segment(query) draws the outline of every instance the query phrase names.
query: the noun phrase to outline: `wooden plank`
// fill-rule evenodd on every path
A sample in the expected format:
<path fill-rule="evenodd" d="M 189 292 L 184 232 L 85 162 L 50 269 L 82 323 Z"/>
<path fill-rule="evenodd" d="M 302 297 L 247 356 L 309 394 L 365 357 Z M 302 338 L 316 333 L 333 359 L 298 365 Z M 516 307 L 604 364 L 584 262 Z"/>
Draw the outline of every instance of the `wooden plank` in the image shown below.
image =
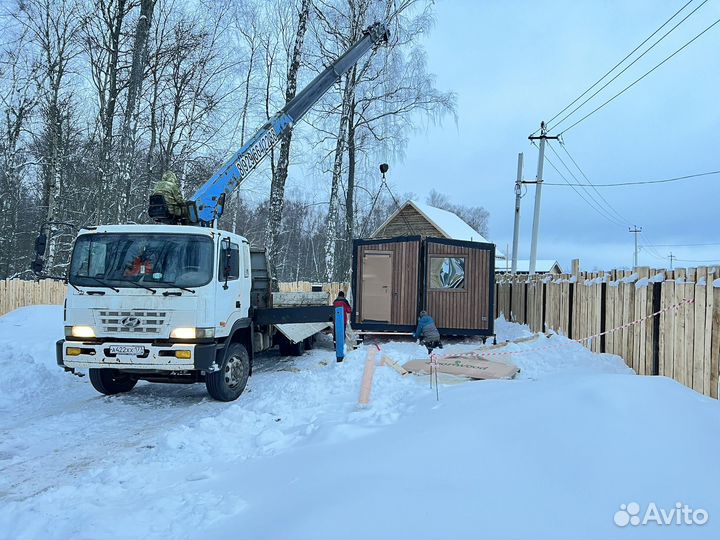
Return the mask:
<path fill-rule="evenodd" d="M 664 362 L 665 370 L 664 375 L 671 378 L 675 378 L 676 356 L 675 358 L 676 349 L 675 349 L 677 325 L 678 326 L 677 309 L 669 309 L 666 313 L 666 345 L 664 353 L 665 364 Z M 666 298 L 662 305 L 662 308 L 667 308 L 675 305 L 676 291 L 676 285 L 674 281 L 665 281 L 662 288 L 667 291 Z"/>
<path fill-rule="evenodd" d="M 717 399 L 719 395 L 718 385 L 720 377 L 720 288 L 712 287 L 713 300 L 712 319 L 711 342 L 710 367 L 710 395 Z"/>
<path fill-rule="evenodd" d="M 704 368 L 705 308 L 705 287 L 697 284 L 693 288 L 694 299 L 693 310 L 694 314 L 693 327 L 694 331 L 693 336 L 692 378 L 692 388 L 696 391 L 702 393 L 704 385 L 703 374 Z"/>
<path fill-rule="evenodd" d="M 616 327 L 616 321 L 615 316 L 617 309 L 617 288 L 608 284 L 606 288 L 606 304 L 605 308 L 606 316 L 606 332 Z M 606 352 L 611 354 L 615 354 L 614 344 L 615 342 L 615 332 L 610 332 L 605 336 Z"/>
<path fill-rule="evenodd" d="M 659 375 L 666 376 L 666 362 L 667 332 L 667 320 L 670 315 L 666 312 L 662 312 L 659 316 L 659 334 L 658 338 L 659 342 L 658 348 L 659 352 Z M 660 302 L 661 310 L 666 304 L 669 289 L 666 285 L 666 283 L 660 283 L 660 295 L 661 297 Z"/>
<path fill-rule="evenodd" d="M 681 384 L 687 384 L 686 371 L 686 347 L 687 343 L 685 334 L 687 305 L 683 305 L 673 310 L 676 312 L 675 319 L 674 361 L 673 378 Z M 685 284 L 676 282 L 674 300 L 674 305 L 678 305 L 681 300 L 685 298 Z"/>
<path fill-rule="evenodd" d="M 703 340 L 704 344 L 702 357 L 703 359 L 703 386 L 702 393 L 711 397 L 711 378 L 712 360 L 711 356 L 712 352 L 712 321 L 714 305 L 714 300 L 712 278 L 712 272 L 706 275 L 706 286 L 704 287 L 705 313 L 705 318 L 704 325 L 705 331 Z"/>
<path fill-rule="evenodd" d="M 629 357 L 630 364 L 637 373 L 638 370 L 637 359 L 634 348 L 634 341 L 635 333 L 637 329 L 637 325 L 631 325 L 626 328 L 624 347 Z M 627 296 L 627 302 L 628 310 L 625 324 L 631 324 L 636 320 L 635 311 L 635 302 L 636 290 L 633 282 L 632 283 L 624 284 L 625 292 Z"/>
<path fill-rule="evenodd" d="M 695 303 L 685 304 L 685 382 L 684 384 L 692 388 L 693 369 L 694 349 L 695 309 Z M 685 290 L 684 299 L 694 299 L 694 283 L 687 282 L 684 286 Z"/>

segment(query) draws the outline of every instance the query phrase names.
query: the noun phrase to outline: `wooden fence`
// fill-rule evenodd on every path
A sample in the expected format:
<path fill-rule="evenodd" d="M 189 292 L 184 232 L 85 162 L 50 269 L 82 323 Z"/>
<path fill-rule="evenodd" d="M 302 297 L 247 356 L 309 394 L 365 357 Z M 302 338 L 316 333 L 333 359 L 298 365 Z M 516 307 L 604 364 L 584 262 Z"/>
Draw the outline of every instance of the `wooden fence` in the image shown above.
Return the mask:
<path fill-rule="evenodd" d="M 29 305 L 46 304 L 63 304 L 67 284 L 55 280 L 30 281 L 14 279 L 12 280 L 0 280 L 0 316 L 18 308 Z M 280 292 L 309 292 L 313 290 L 314 283 L 301 281 L 299 282 L 282 282 L 278 284 Z M 320 285 L 322 290 L 329 293 L 332 301 L 340 290 L 347 292 L 349 283 L 330 283 Z"/>
<path fill-rule="evenodd" d="M 314 288 L 320 288 L 324 292 L 328 292 L 330 295 L 330 300 L 332 301 L 336 298 L 339 291 L 343 290 L 346 294 L 349 289 L 349 283 L 343 282 L 326 283 L 320 284 L 307 281 L 298 281 L 294 282 L 279 282 L 278 287 L 280 292 L 312 292 Z"/>
<path fill-rule="evenodd" d="M 540 276 L 530 280 L 525 276 L 498 275 L 496 283 L 496 316 L 502 314 L 510 320 L 527 324 L 534 331 L 553 330 L 577 341 L 596 336 L 582 343 L 596 352 L 605 352 L 622 356 L 627 364 L 639 374 L 668 376 L 703 394 L 717 398 L 720 354 L 720 286 L 712 284 L 720 275 L 717 269 L 705 268 L 668 271 L 639 268 L 633 272 L 581 273 L 575 276 Z"/>
<path fill-rule="evenodd" d="M 0 316 L 8 312 L 23 306 L 40 304 L 62 304 L 64 300 L 66 285 L 61 282 L 52 280 L 30 281 L 15 279 L 11 280 L 0 280 Z"/>
<path fill-rule="evenodd" d="M 720 278 L 720 271 L 710 268 L 682 269 L 670 271 L 639 268 L 634 271 L 619 271 L 553 276 L 512 276 L 501 274 L 496 275 L 496 316 L 502 314 L 511 321 L 527 324 L 535 332 L 554 330 L 572 339 L 580 340 L 593 336 L 597 336 L 582 343 L 595 352 L 606 352 L 622 356 L 628 365 L 640 374 L 668 376 L 706 395 L 718 398 L 720 350 L 720 286 L 714 286 L 713 281 Z M 0 282 L 0 315 L 23 306 L 35 304 L 62 304 L 66 287 L 62 282 L 9 280 Z M 314 285 L 310 282 L 278 283 L 282 292 L 310 292 Z M 340 290 L 348 291 L 348 283 L 331 283 L 320 285 L 333 299 Z"/>

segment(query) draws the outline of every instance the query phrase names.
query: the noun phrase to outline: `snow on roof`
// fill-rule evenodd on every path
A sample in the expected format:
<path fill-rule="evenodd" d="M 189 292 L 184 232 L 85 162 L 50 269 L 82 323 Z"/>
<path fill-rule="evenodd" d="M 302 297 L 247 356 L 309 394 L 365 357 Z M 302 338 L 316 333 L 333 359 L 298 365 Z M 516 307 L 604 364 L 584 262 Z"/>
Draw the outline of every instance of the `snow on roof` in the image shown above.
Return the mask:
<path fill-rule="evenodd" d="M 449 239 L 489 243 L 484 237 L 454 213 L 411 200 L 405 204 L 410 204 L 425 217 Z"/>
<path fill-rule="evenodd" d="M 561 269 L 559 263 L 555 260 L 542 260 L 538 259 L 536 262 L 536 273 L 549 273 L 555 264 Z M 495 266 L 495 270 L 501 272 L 506 270 L 509 271 L 512 267 L 512 261 L 509 259 L 500 259 L 496 258 Z M 530 260 L 522 260 L 518 259 L 517 264 L 517 272 L 522 272 L 526 273 L 529 272 Z"/>
<path fill-rule="evenodd" d="M 457 215 L 449 211 L 444 210 L 412 200 L 409 200 L 399 208 L 381 225 L 377 229 L 373 234 L 373 236 L 382 229 L 400 213 L 407 205 L 411 205 L 444 235 L 448 239 L 478 242 L 485 243 L 491 243 Z M 496 256 L 501 257 L 506 256 L 500 252 L 496 249 Z"/>

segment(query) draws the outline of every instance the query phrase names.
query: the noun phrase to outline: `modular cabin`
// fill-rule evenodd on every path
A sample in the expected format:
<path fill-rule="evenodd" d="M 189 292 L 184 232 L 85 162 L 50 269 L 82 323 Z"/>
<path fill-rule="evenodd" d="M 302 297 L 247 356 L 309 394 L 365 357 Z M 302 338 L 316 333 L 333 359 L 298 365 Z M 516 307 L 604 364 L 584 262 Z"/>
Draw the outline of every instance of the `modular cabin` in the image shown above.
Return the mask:
<path fill-rule="evenodd" d="M 354 305 L 351 321 L 354 328 L 365 331 L 392 332 L 415 331 L 419 310 L 424 309 L 433 317 L 441 335 L 466 335 L 489 336 L 494 335 L 494 279 L 495 247 L 453 213 L 409 201 L 375 231 L 371 238 L 354 240 L 352 285 Z"/>

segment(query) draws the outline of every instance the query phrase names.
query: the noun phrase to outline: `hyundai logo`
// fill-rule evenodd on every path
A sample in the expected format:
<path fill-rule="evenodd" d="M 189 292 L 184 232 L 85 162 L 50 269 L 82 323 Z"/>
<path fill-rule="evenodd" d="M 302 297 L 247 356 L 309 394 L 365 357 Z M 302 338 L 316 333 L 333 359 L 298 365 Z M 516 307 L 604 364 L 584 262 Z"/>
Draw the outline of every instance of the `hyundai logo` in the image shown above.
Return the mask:
<path fill-rule="evenodd" d="M 126 327 L 130 328 L 134 328 L 140 325 L 141 322 L 139 318 L 135 317 L 127 317 L 123 319 L 122 318 L 121 324 Z"/>

